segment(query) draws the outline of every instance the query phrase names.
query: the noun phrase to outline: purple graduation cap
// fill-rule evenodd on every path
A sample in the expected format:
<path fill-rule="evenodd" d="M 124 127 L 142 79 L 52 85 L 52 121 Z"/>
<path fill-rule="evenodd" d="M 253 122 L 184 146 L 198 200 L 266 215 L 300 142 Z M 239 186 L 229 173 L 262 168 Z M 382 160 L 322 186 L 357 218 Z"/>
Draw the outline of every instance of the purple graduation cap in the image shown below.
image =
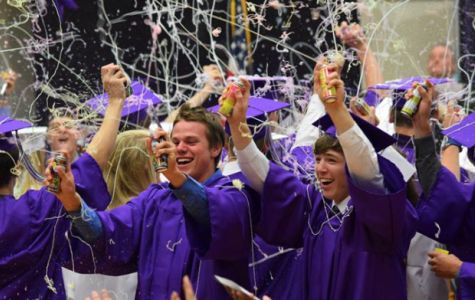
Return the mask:
<path fill-rule="evenodd" d="M 411 89 L 414 82 L 423 83 L 428 79 L 433 85 L 437 85 L 454 82 L 449 78 L 440 78 L 430 77 L 414 76 L 416 77 L 411 77 L 399 79 L 388 81 L 384 83 L 375 85 L 368 88 L 368 90 L 372 89 L 387 90 L 393 90 L 392 96 L 393 100 L 393 106 L 395 106 L 397 110 L 401 110 L 407 100 L 404 97 L 407 91 L 407 90 Z"/>
<path fill-rule="evenodd" d="M 389 135 L 385 132 L 362 119 L 350 112 L 350 114 L 356 123 L 361 129 L 365 134 L 374 147 L 376 152 L 380 151 L 395 143 L 396 141 L 393 137 Z M 336 129 L 329 115 L 327 114 L 322 117 L 313 123 L 313 125 L 319 128 L 331 136 L 336 137 Z"/>
<path fill-rule="evenodd" d="M 289 89 L 294 89 L 292 77 L 275 76 L 273 77 L 249 76 L 239 76 L 249 81 L 251 85 L 250 94 L 252 96 L 270 99 L 282 99 L 285 95 L 289 94 Z M 221 95 L 213 93 L 208 98 L 203 104 L 203 107 L 210 108 L 218 104 L 218 100 Z M 239 77 L 232 77 L 234 76 L 228 78 L 228 81 L 238 81 Z"/>
<path fill-rule="evenodd" d="M 6 151 L 10 151 L 17 148 L 15 141 L 12 135 L 12 132 L 17 131 L 24 128 L 32 127 L 32 124 L 26 121 L 18 120 L 7 117 L 0 117 L 0 150 Z"/>
<path fill-rule="evenodd" d="M 124 106 L 121 113 L 122 120 L 126 123 L 141 124 L 148 116 L 147 110 L 163 102 L 153 91 L 136 81 L 131 82 L 132 94 L 128 97 L 125 100 Z M 104 117 L 109 98 L 107 93 L 104 93 L 93 98 L 87 101 L 86 104 L 99 114 Z"/>
<path fill-rule="evenodd" d="M 460 144 L 468 148 L 468 157 L 471 162 L 475 165 L 475 112 L 467 116 L 460 122 L 442 131 L 443 134 L 454 140 Z"/>
<path fill-rule="evenodd" d="M 251 130 L 254 139 L 259 139 L 265 136 L 267 131 L 267 126 L 262 127 L 261 124 L 267 120 L 267 114 L 290 106 L 290 104 L 285 102 L 280 102 L 275 100 L 264 98 L 250 96 L 249 100 L 248 105 L 247 115 L 246 113 L 247 122 Z M 219 109 L 219 105 L 215 105 L 207 109 L 212 112 L 217 113 Z M 225 131 L 230 135 L 230 130 L 228 125 L 226 122 Z"/>
<path fill-rule="evenodd" d="M 6 134 L 25 128 L 32 127 L 31 123 L 26 121 L 14 119 L 7 117 L 0 117 L 0 135 L 2 134 Z"/>
<path fill-rule="evenodd" d="M 369 106 L 376 107 L 380 102 L 380 98 L 378 94 L 375 91 L 371 90 L 367 90 L 367 91 L 363 99 Z"/>
<path fill-rule="evenodd" d="M 386 83 L 379 84 L 369 87 L 369 89 L 393 90 L 407 90 L 413 87 L 412 86 L 413 82 L 423 83 L 425 80 L 429 80 L 433 85 L 437 85 L 446 83 L 453 82 L 453 80 L 449 78 L 440 78 L 430 77 L 414 76 L 416 77 L 411 77 L 393 80 L 385 82 Z"/>

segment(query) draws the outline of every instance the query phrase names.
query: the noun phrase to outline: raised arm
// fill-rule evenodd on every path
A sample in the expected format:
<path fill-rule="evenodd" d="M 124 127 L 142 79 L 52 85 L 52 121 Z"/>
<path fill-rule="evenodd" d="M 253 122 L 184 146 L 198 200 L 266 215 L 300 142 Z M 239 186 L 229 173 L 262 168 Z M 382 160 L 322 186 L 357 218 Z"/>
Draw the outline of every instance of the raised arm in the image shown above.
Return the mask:
<path fill-rule="evenodd" d="M 113 64 L 109 64 L 101 68 L 101 75 L 103 86 L 109 97 L 109 102 L 101 126 L 89 145 L 87 151 L 97 162 L 101 169 L 105 167 L 112 152 L 114 147 L 120 123 L 121 113 L 126 96 L 126 86 L 130 84 L 129 80 L 123 71 L 119 66 Z"/>
<path fill-rule="evenodd" d="M 432 84 L 428 81 L 426 81 L 427 91 L 419 85 L 418 90 L 422 98 L 418 110 L 414 116 L 413 121 L 415 132 L 414 138 L 414 143 L 416 150 L 416 167 L 418 174 L 419 180 L 423 189 L 424 193 L 428 194 L 436 179 L 438 171 L 440 170 L 441 164 L 437 156 L 435 144 L 429 120 L 434 88 Z M 411 92 L 409 92 L 407 97 L 411 97 Z"/>
<path fill-rule="evenodd" d="M 362 27 L 358 24 L 352 23 L 348 25 L 345 21 L 340 26 L 337 30 L 337 35 L 346 46 L 355 50 L 359 60 L 361 63 L 364 75 L 365 83 L 366 87 L 375 85 L 383 82 L 383 76 L 377 59 L 373 52 L 370 48 Z"/>
<path fill-rule="evenodd" d="M 235 95 L 236 99 L 236 102 L 231 114 L 227 119 L 231 130 L 231 134 L 236 150 L 239 165 L 242 171 L 248 180 L 252 188 L 259 193 L 262 193 L 265 179 L 269 170 L 269 161 L 262 152 L 260 152 L 252 138 L 252 135 L 247 123 L 246 118 L 250 93 L 250 84 L 247 80 L 241 79 L 241 83 L 243 83 L 245 92 L 243 93 L 238 89 Z"/>
<path fill-rule="evenodd" d="M 335 87 L 336 91 L 336 98 L 333 102 L 325 100 L 325 94 L 322 85 L 317 76 L 317 91 L 324 104 L 326 111 L 332 120 L 337 132 L 338 138 L 343 150 L 349 172 L 353 180 L 361 187 L 381 190 L 384 189 L 384 181 L 379 166 L 376 153 L 372 145 L 368 139 L 352 118 L 344 102 L 344 96 L 345 94 L 343 82 L 340 78 L 335 64 L 331 64 L 327 66 L 328 70 L 327 83 L 328 88 Z M 317 70 L 323 69 L 323 64 L 317 63 Z"/>
<path fill-rule="evenodd" d="M 459 182 L 461 178 L 461 173 L 459 159 L 461 147 L 458 143 L 448 137 L 446 137 L 442 146 L 441 155 L 441 164 L 454 174 Z M 464 116 L 459 107 L 455 105 L 454 101 L 449 101 L 447 108 L 447 112 L 444 117 L 442 127 L 446 128 L 450 127 L 455 124 L 461 122 Z"/>
<path fill-rule="evenodd" d="M 220 70 L 218 66 L 213 64 L 214 65 L 205 65 L 203 68 L 203 72 L 206 78 L 206 81 L 202 89 L 195 93 L 187 102 L 192 107 L 197 107 L 202 105 L 208 98 L 213 92 L 216 92 L 216 82 L 223 82 L 223 75 Z M 178 113 L 180 108 L 177 108 L 170 113 L 166 119 L 165 122 L 169 123 L 173 123 Z"/>

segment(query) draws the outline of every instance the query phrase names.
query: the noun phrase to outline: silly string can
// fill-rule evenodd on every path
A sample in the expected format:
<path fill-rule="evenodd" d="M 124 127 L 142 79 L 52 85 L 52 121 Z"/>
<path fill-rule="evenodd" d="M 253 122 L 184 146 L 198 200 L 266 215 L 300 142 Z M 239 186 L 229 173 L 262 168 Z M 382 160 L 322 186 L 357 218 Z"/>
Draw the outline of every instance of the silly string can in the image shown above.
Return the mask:
<path fill-rule="evenodd" d="M 427 87 L 423 84 L 419 83 L 414 87 L 413 92 L 413 94 L 411 98 L 407 100 L 403 107 L 401 111 L 402 114 L 407 117 L 412 119 L 417 110 L 421 100 L 421 97 L 419 93 L 418 88 L 420 86 L 427 90 Z"/>
<path fill-rule="evenodd" d="M 328 88 L 327 82 L 328 76 L 328 70 L 327 65 L 323 65 L 319 71 L 319 79 L 320 85 L 323 91 L 324 95 L 322 100 L 327 103 L 332 103 L 336 101 L 336 91 L 335 87 Z"/>
<path fill-rule="evenodd" d="M 239 89 L 243 90 L 244 86 L 239 82 L 234 82 L 229 85 L 226 88 L 223 93 L 222 98 L 222 102 L 218 111 L 221 114 L 227 117 L 229 117 L 230 116 L 236 101 L 235 94 L 238 90 Z"/>
<path fill-rule="evenodd" d="M 363 98 L 357 97 L 354 102 L 354 104 L 356 108 L 362 115 L 366 116 L 370 114 L 371 112 L 370 106 L 367 103 Z"/>
<path fill-rule="evenodd" d="M 162 154 L 158 159 L 154 156 L 153 155 L 152 164 L 155 172 L 162 172 L 168 169 L 168 155 L 166 154 Z M 165 141 L 165 137 L 161 137 L 158 139 L 154 138 L 154 133 L 159 127 L 157 123 L 152 123 L 149 128 L 151 138 L 152 138 L 151 144 L 152 150 L 155 149 L 156 145 L 160 143 Z"/>
<path fill-rule="evenodd" d="M 52 166 L 50 170 L 52 175 L 52 181 L 50 185 L 48 185 L 48 191 L 53 192 L 51 193 L 56 193 L 60 191 L 60 188 L 61 180 L 58 174 L 57 169 L 59 167 L 63 167 L 65 170 L 67 165 L 67 160 L 65 156 L 63 154 L 59 153 L 60 154 L 55 155 Z"/>

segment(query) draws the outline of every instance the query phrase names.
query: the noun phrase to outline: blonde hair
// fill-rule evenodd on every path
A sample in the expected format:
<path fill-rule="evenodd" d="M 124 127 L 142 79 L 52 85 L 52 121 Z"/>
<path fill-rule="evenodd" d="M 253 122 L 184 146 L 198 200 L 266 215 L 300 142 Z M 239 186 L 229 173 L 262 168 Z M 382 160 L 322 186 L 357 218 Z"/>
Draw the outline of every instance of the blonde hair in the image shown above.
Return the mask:
<path fill-rule="evenodd" d="M 117 138 L 115 148 L 112 153 L 107 166 L 103 172 L 104 177 L 108 187 L 109 192 L 112 198 L 108 210 L 122 205 L 143 191 L 152 183 L 156 182 L 156 176 L 152 168 L 152 161 L 147 149 L 146 140 L 149 136 L 148 130 L 129 130 L 119 134 Z"/>
<path fill-rule="evenodd" d="M 16 199 L 20 198 L 21 196 L 29 190 L 37 190 L 41 189 L 44 185 L 33 178 L 21 163 L 22 167 L 22 172 L 18 177 L 15 185 L 13 194 Z M 29 155 L 30 160 L 35 169 L 39 171 L 40 174 L 44 174 L 45 168 L 44 162 L 45 160 L 45 151 L 36 151 Z"/>

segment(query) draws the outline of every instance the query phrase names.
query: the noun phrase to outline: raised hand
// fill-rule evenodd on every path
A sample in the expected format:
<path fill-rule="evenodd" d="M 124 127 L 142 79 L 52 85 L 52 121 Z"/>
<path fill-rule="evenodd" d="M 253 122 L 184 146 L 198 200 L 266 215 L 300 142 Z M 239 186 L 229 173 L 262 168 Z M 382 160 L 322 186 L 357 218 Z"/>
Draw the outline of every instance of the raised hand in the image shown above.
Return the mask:
<path fill-rule="evenodd" d="M 375 112 L 375 108 L 371 106 L 367 105 L 367 110 L 360 107 L 361 106 L 357 104 L 357 101 L 365 101 L 362 99 L 358 99 L 355 97 L 353 97 L 350 102 L 350 109 L 354 114 L 370 123 L 375 126 L 379 125 L 379 120 L 376 115 Z"/>
<path fill-rule="evenodd" d="M 418 109 L 413 117 L 413 122 L 415 130 L 415 137 L 418 138 L 428 136 L 432 134 L 431 127 L 429 122 L 434 91 L 434 86 L 430 81 L 426 80 L 425 83 L 427 89 L 419 85 L 415 84 L 412 86 L 417 87 L 421 100 Z M 413 90 L 411 90 L 406 93 L 405 98 L 410 99 L 413 95 Z"/>
<path fill-rule="evenodd" d="M 68 153 L 64 152 L 63 154 L 66 158 L 68 162 L 65 169 L 63 166 L 55 166 L 52 159 L 49 160 L 48 165 L 45 172 L 45 179 L 44 184 L 49 187 L 53 182 L 55 176 L 52 172 L 53 168 L 57 175 L 60 179 L 60 187 L 58 191 L 54 193 L 56 196 L 62 203 L 67 212 L 72 212 L 77 211 L 81 208 L 80 199 L 76 192 L 74 177 L 71 171 L 71 166 L 68 157 Z"/>
<path fill-rule="evenodd" d="M 238 89 L 234 95 L 235 99 L 234 107 L 231 113 L 227 118 L 228 123 L 232 126 L 238 126 L 242 123 L 246 123 L 246 116 L 250 94 L 250 89 L 251 85 L 249 81 L 243 78 L 240 78 L 240 81 L 243 86 L 243 89 Z M 219 98 L 220 103 L 221 105 L 222 97 Z"/>
<path fill-rule="evenodd" d="M 460 106 L 456 105 L 455 101 L 452 100 L 447 103 L 447 110 L 445 114 L 444 115 L 442 123 L 443 128 L 447 128 L 458 123 L 462 121 L 465 116 L 463 110 Z"/>
<path fill-rule="evenodd" d="M 322 61 L 318 61 L 314 69 L 314 90 L 319 96 L 325 106 L 326 110 L 338 107 L 345 106 L 344 101 L 345 94 L 343 81 L 341 79 L 339 73 L 339 67 L 335 64 L 326 64 Z M 328 92 L 331 88 L 335 88 L 336 93 L 335 94 L 334 101 L 329 101 L 328 96 Z M 324 72 L 326 67 L 326 80 L 322 81 L 320 72 Z"/>
<path fill-rule="evenodd" d="M 363 29 L 359 24 L 355 23 L 348 24 L 345 20 L 336 30 L 336 34 L 338 38 L 342 41 L 342 43 L 348 46 L 357 50 L 365 50 L 367 42 Z"/>
<path fill-rule="evenodd" d="M 110 101 L 112 102 L 117 99 L 122 100 L 126 98 L 126 89 L 130 84 L 130 80 L 123 70 L 118 66 L 114 64 L 109 64 L 101 67 L 101 77 L 103 85 L 105 91 L 109 96 Z"/>
<path fill-rule="evenodd" d="M 153 137 L 159 141 L 152 150 L 155 157 L 158 161 L 163 155 L 167 155 L 168 159 L 168 168 L 161 173 L 170 181 L 173 187 L 179 187 L 186 181 L 186 176 L 178 169 L 176 160 L 177 156 L 177 147 L 170 139 L 167 133 L 163 129 L 159 128 L 153 133 Z"/>
<path fill-rule="evenodd" d="M 218 66 L 214 64 L 210 64 L 212 65 L 205 65 L 203 68 L 203 73 L 206 77 L 205 86 L 204 84 L 203 90 L 204 90 L 210 93 L 215 92 L 219 90 L 219 87 L 222 87 L 224 81 L 224 77 Z"/>

